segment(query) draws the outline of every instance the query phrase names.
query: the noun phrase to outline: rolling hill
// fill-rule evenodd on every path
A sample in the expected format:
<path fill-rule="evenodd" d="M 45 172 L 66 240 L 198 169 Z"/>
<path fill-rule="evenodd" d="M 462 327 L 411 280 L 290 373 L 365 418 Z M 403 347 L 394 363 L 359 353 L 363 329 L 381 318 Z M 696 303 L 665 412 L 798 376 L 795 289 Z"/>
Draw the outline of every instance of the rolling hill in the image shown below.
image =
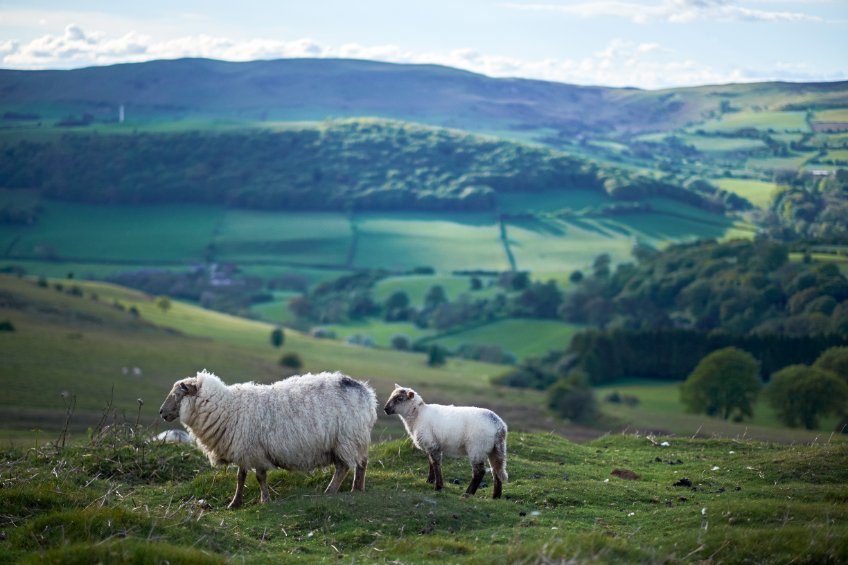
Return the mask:
<path fill-rule="evenodd" d="M 848 83 L 795 84 L 791 83 L 768 83 L 672 89 L 659 91 L 582 86 L 523 79 L 498 79 L 442 66 L 393 64 L 359 60 L 295 59 L 236 63 L 202 59 L 184 59 L 59 71 L 0 70 L 0 109 L 7 113 L 36 114 L 47 121 L 87 111 L 99 119 L 118 120 L 118 107 L 123 104 L 127 120 L 207 118 L 211 117 L 258 121 L 320 120 L 330 116 L 376 116 L 479 131 L 496 130 L 546 130 L 555 136 L 600 131 L 668 131 L 703 119 L 707 113 L 718 113 L 724 100 L 725 108 L 755 105 L 769 109 L 846 107 Z"/>

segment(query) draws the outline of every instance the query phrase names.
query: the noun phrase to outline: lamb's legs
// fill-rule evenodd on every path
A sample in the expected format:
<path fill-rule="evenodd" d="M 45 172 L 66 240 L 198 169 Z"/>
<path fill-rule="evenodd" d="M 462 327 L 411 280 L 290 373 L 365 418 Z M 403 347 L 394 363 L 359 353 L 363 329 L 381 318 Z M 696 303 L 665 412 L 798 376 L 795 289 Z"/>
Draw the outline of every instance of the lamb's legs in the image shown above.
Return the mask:
<path fill-rule="evenodd" d="M 323 494 L 334 494 L 338 492 L 344 479 L 348 473 L 349 469 L 345 463 L 337 460 L 335 463 L 335 471 L 331 481 L 325 490 Z"/>
<path fill-rule="evenodd" d="M 471 496 L 475 494 L 480 485 L 485 474 L 485 467 L 484 463 L 480 462 L 472 465 L 473 474 L 472 475 L 472 479 L 463 496 Z"/>
<path fill-rule="evenodd" d="M 504 467 L 505 461 L 497 455 L 494 455 L 489 458 L 492 469 L 493 480 L 494 480 L 493 494 L 492 498 L 495 499 L 501 498 L 502 494 L 503 482 L 501 477 L 505 476 Z"/>
<path fill-rule="evenodd" d="M 442 455 L 440 451 L 435 451 L 427 454 L 430 466 L 430 472 L 428 476 L 428 482 L 435 482 L 435 490 L 439 491 L 443 489 L 443 478 L 441 468 L 441 459 Z M 429 480 L 431 475 L 433 477 L 433 481 Z"/>
<path fill-rule="evenodd" d="M 261 502 L 264 503 L 270 502 L 271 498 L 270 497 L 269 490 L 267 484 L 267 471 L 263 469 L 259 469 L 257 468 L 255 472 L 257 480 L 259 484 L 261 493 Z"/>
<path fill-rule="evenodd" d="M 243 467 L 239 467 L 238 471 L 236 491 L 232 500 L 228 506 L 229 509 L 234 509 L 240 507 L 242 503 L 244 487 L 247 473 L 247 469 Z"/>
<path fill-rule="evenodd" d="M 354 472 L 354 479 L 352 489 L 352 491 L 365 491 L 365 474 L 367 466 L 368 460 L 365 456 L 361 461 L 357 463 Z"/>

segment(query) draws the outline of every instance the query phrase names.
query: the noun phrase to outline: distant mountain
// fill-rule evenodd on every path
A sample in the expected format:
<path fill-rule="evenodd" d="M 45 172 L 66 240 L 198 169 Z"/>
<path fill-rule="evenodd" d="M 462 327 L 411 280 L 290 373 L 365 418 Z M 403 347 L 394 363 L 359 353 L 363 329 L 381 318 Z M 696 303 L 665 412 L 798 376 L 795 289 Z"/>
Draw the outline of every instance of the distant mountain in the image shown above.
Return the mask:
<path fill-rule="evenodd" d="M 673 89 L 657 91 L 579 86 L 534 80 L 494 78 L 442 66 L 394 64 L 360 60 L 298 59 L 245 62 L 227 62 L 204 59 L 182 59 L 61 71 L 0 70 L 0 109 L 11 116 L 39 115 L 52 120 L 77 113 L 117 116 L 117 108 L 123 104 L 126 116 L 138 119 L 213 117 L 243 120 L 322 120 L 328 117 L 375 116 L 479 131 L 502 130 L 546 130 L 553 136 L 575 135 L 582 132 L 645 131 L 670 130 L 701 119 L 725 105 L 751 105 L 771 109 L 848 106 L 848 82 L 799 84 L 795 83 L 766 83 Z"/>

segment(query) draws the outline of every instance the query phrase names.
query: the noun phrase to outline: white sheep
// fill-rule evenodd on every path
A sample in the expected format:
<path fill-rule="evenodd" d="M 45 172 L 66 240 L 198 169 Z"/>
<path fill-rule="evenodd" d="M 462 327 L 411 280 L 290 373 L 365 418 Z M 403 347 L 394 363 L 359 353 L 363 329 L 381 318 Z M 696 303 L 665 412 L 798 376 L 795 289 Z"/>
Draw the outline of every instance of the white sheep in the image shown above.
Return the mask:
<path fill-rule="evenodd" d="M 429 466 L 428 483 L 435 483 L 435 490 L 443 489 L 443 479 L 441 469 L 441 459 L 443 454 L 454 457 L 467 455 L 472 465 L 472 480 L 463 496 L 474 495 L 485 474 L 485 460 L 489 460 L 494 480 L 493 498 L 500 498 L 502 494 L 502 483 L 507 481 L 506 462 L 506 447 L 507 425 L 499 416 L 490 410 L 476 407 L 463 407 L 428 404 L 414 390 L 397 385 L 384 408 L 386 414 L 396 414 L 400 416 L 414 445 L 428 455 Z"/>
<path fill-rule="evenodd" d="M 324 493 L 336 493 L 349 470 L 355 468 L 352 490 L 364 490 L 364 484 L 371 430 L 377 418 L 376 410 L 377 398 L 371 386 L 339 373 L 325 373 L 296 376 L 268 385 L 246 383 L 227 386 L 215 375 L 204 370 L 191 377 L 176 382 L 161 407 L 160 414 L 167 422 L 179 418 L 214 465 L 234 463 L 238 466 L 237 488 L 229 508 L 241 506 L 247 470 L 254 469 L 261 492 L 261 502 L 268 502 L 270 498 L 266 481 L 267 471 L 276 467 L 295 470 L 310 470 L 334 463 L 335 472 Z"/>

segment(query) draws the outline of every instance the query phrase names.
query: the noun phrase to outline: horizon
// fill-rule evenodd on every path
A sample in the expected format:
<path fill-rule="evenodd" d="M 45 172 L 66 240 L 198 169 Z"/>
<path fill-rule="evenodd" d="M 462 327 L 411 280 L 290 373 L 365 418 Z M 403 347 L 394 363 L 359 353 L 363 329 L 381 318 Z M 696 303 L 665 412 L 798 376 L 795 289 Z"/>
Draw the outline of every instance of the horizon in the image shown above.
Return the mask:
<path fill-rule="evenodd" d="M 165 0 L 152 0 L 144 6 L 105 5 L 95 0 L 77 0 L 71 9 L 59 0 L 43 0 L 35 7 L 20 0 L 10 0 L 0 6 L 0 68 L 20 70 L 62 70 L 127 63 L 188 58 L 205 58 L 234 62 L 286 59 L 348 59 L 449 67 L 497 78 L 516 78 L 580 85 L 653 90 L 710 85 L 767 82 L 836 82 L 848 80 L 843 54 L 848 51 L 848 3 L 831 0 L 570 0 L 547 2 L 469 0 L 457 6 L 442 0 L 399 8 L 386 0 L 373 0 L 353 6 L 337 0 L 324 0 L 308 5 L 279 5 L 258 0 L 246 0 L 234 14 L 231 5 L 215 1 L 185 0 L 177 11 Z"/>

